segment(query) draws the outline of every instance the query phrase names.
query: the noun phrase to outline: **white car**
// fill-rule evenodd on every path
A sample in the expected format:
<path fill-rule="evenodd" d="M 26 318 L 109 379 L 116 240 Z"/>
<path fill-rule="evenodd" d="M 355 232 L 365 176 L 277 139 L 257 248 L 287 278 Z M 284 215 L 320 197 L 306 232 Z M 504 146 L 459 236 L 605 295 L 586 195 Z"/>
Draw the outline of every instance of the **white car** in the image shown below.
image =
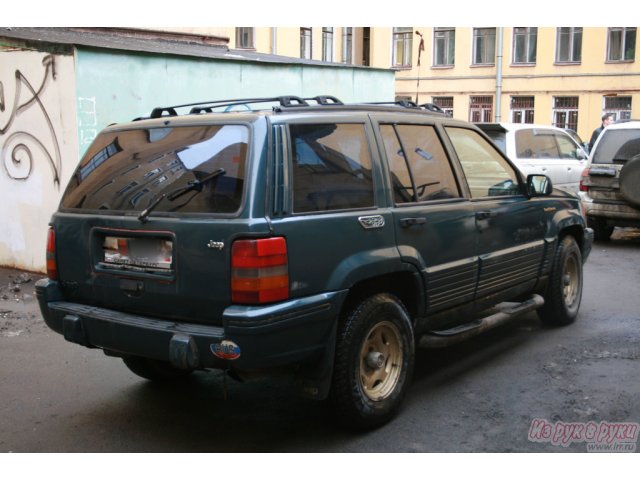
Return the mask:
<path fill-rule="evenodd" d="M 551 178 L 553 185 L 575 192 L 579 190 L 581 175 L 587 163 L 588 155 L 581 145 L 577 142 L 563 129 L 546 125 L 498 123 L 477 123 L 476 125 L 487 134 L 502 151 L 514 162 L 525 175 L 536 173 L 546 175 Z"/>

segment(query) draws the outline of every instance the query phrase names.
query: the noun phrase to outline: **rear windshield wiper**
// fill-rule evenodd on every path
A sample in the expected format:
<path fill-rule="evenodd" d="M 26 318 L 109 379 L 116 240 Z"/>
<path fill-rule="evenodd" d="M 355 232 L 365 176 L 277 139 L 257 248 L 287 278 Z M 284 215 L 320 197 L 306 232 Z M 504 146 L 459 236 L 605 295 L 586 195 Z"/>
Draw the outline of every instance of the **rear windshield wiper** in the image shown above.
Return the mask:
<path fill-rule="evenodd" d="M 166 198 L 170 201 L 173 201 L 187 193 L 193 191 L 201 192 L 204 184 L 213 179 L 226 173 L 225 169 L 221 168 L 207 175 L 201 179 L 197 179 L 189 182 L 184 186 L 162 195 L 157 198 L 145 209 L 137 217 L 142 223 L 146 222 L 147 218 L 157 205 Z"/>

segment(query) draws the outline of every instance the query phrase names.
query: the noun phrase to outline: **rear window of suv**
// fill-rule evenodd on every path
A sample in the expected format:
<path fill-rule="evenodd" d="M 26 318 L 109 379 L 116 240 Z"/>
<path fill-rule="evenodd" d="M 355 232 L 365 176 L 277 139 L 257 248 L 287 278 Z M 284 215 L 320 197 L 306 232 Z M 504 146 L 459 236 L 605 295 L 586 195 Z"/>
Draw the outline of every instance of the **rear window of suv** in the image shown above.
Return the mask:
<path fill-rule="evenodd" d="M 139 129 L 105 132 L 99 135 L 84 156 L 72 178 L 62 200 L 61 208 L 74 209 L 139 212 L 155 202 L 159 202 L 154 208 L 155 212 L 224 213 L 235 213 L 241 206 L 247 158 L 249 128 L 242 125 L 210 125 L 198 126 Z"/>
<path fill-rule="evenodd" d="M 592 163 L 599 164 L 625 163 L 630 159 L 640 153 L 640 129 L 621 129 L 619 130 L 607 130 L 600 135 L 602 135 L 593 153 Z"/>

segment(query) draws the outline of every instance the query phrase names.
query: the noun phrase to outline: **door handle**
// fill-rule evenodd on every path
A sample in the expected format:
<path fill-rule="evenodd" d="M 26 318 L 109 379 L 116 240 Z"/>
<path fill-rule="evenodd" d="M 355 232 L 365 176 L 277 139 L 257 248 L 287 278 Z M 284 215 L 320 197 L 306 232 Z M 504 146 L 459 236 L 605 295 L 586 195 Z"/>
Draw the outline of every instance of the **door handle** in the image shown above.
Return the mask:
<path fill-rule="evenodd" d="M 399 221 L 401 227 L 406 228 L 416 225 L 422 225 L 426 224 L 426 218 L 420 217 L 416 217 L 418 218 L 404 218 L 400 219 L 400 223 Z"/>

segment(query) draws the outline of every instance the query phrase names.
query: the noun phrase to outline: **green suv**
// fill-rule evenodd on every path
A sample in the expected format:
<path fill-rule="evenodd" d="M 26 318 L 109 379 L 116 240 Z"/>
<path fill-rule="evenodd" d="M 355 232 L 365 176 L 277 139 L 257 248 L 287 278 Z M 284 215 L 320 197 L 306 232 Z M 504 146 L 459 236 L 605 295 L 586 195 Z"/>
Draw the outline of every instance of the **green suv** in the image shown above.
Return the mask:
<path fill-rule="evenodd" d="M 80 162 L 51 221 L 47 251 L 48 278 L 37 283 L 38 300 L 47 325 L 70 341 L 121 358 L 134 373 L 152 380 L 172 381 L 202 369 L 223 369 L 235 377 L 286 370 L 294 376 L 302 394 L 315 399 L 330 399 L 343 422 L 370 429 L 387 421 L 397 412 L 411 380 L 415 347 L 443 347 L 535 309 L 546 324 L 565 325 L 576 319 L 582 296 L 583 265 L 591 249 L 593 233 L 586 227 L 577 196 L 554 189 L 546 175 L 523 176 L 477 127 L 413 105 L 345 104 L 330 96 L 310 98 L 286 97 L 211 102 L 154 109 L 149 117 L 110 126 L 97 137 Z"/>

